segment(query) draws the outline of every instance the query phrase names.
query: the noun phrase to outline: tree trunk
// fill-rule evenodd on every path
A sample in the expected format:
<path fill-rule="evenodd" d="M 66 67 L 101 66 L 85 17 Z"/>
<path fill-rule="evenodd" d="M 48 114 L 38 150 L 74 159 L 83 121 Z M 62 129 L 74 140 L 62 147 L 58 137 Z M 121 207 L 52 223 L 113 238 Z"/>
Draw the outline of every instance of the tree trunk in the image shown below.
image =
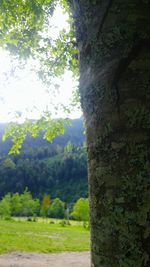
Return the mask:
<path fill-rule="evenodd" d="M 146 267 L 150 266 L 150 231 L 148 227 L 150 227 L 150 168 L 149 161 L 150 151 L 149 146 L 150 110 L 150 78 L 149 74 L 150 70 L 150 6 L 149 1 L 132 0 L 97 0 L 93 1 L 73 0 L 71 4 L 76 30 L 80 61 L 80 86 L 81 102 L 84 114 L 86 124 L 88 159 L 88 173 L 90 197 L 91 219 L 91 241 L 92 267 Z"/>

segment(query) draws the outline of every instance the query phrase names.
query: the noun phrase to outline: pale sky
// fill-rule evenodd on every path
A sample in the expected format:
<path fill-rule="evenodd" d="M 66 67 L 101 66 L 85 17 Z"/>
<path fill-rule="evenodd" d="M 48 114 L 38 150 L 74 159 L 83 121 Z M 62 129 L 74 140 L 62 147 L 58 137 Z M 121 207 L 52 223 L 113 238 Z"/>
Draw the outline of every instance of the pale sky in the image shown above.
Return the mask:
<path fill-rule="evenodd" d="M 25 118 L 38 119 L 41 113 L 48 110 L 52 112 L 53 116 L 62 117 L 66 117 L 66 114 L 60 109 L 61 104 L 68 106 L 71 98 L 73 89 L 77 86 L 78 82 L 73 79 L 71 72 L 66 72 L 63 77 L 63 78 L 58 81 L 60 87 L 57 94 L 51 93 L 51 90 L 42 84 L 33 72 L 29 71 L 29 66 L 27 65 L 25 69 L 16 71 L 17 77 L 18 78 L 12 77 L 11 73 L 12 69 L 12 64 L 8 53 L 0 50 L 0 59 L 1 57 L 0 66 L 0 122 L 6 122 L 16 120 L 15 115 L 14 117 L 15 111 L 21 113 L 21 118 L 18 120 L 23 121 Z M 50 29 L 53 38 L 57 38 L 59 31 L 63 29 L 63 28 L 67 29 L 68 25 L 66 20 L 68 19 L 67 14 L 63 14 L 61 9 L 62 8 L 58 7 L 54 14 L 54 18 L 53 21 L 54 27 Z M 76 118 L 82 116 L 81 110 L 75 109 L 77 110 L 72 111 L 70 115 L 71 118 Z M 58 113 L 56 116 L 52 103 L 58 108 Z"/>

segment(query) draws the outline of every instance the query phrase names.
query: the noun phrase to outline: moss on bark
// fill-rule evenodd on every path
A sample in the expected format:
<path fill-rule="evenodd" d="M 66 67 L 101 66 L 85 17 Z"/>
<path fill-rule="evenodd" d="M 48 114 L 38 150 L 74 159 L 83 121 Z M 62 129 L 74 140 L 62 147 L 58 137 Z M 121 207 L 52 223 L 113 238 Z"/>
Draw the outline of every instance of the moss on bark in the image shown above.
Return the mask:
<path fill-rule="evenodd" d="M 81 101 L 86 123 L 88 158 L 89 182 L 91 213 L 92 267 L 134 267 L 132 266 L 146 267 L 150 266 L 149 230 L 150 209 L 149 205 L 150 181 L 150 167 L 149 162 L 150 152 L 149 148 L 150 102 L 150 87 L 149 89 L 150 79 L 149 75 L 150 67 L 150 29 L 150 19 L 149 15 L 150 7 L 149 1 L 126 0 L 102 1 L 81 1 L 75 1 L 72 6 L 77 34 L 77 39 L 80 57 L 80 85 Z"/>

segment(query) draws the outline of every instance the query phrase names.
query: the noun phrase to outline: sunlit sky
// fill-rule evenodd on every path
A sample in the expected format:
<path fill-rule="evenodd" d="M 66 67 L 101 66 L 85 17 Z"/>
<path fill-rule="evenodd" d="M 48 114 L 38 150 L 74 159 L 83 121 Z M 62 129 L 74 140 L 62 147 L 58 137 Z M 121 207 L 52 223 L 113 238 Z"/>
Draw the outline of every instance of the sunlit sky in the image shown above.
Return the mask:
<path fill-rule="evenodd" d="M 77 83 L 72 76 L 71 72 L 66 72 L 62 78 L 58 81 L 59 87 L 58 92 L 54 93 L 48 88 L 38 79 L 34 73 L 30 71 L 29 66 L 32 63 L 27 64 L 25 69 L 21 70 L 18 70 L 14 73 L 18 76 L 13 78 L 12 72 L 13 66 L 10 58 L 8 53 L 4 51 L 0 50 L 0 55 L 1 59 L 0 64 L 0 122 L 7 122 L 16 120 L 21 121 L 27 118 L 32 119 L 38 119 L 42 112 L 43 111 L 51 111 L 54 116 L 60 117 L 64 117 L 68 116 L 61 109 L 61 104 L 68 106 L 71 98 L 73 89 L 77 86 Z M 51 33 L 54 39 L 58 36 L 59 31 L 63 29 L 68 27 L 67 22 L 68 15 L 63 13 L 60 7 L 58 7 L 54 14 L 53 21 L 53 25 L 54 25 L 51 29 Z M 69 116 L 72 118 L 76 118 L 81 116 L 81 110 L 76 109 L 71 112 Z M 16 119 L 16 113 L 22 116 L 18 119 Z M 54 109 L 53 105 L 59 109 L 56 115 L 56 109 Z"/>

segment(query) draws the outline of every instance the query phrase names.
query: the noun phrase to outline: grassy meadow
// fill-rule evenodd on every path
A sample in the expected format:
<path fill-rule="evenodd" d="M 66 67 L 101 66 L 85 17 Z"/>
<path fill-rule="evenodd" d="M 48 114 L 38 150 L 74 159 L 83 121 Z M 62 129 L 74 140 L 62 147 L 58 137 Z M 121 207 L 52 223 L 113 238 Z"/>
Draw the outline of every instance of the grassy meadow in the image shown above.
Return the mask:
<path fill-rule="evenodd" d="M 42 252 L 46 253 L 51 252 L 74 251 L 85 251 L 90 249 L 89 231 L 83 227 L 81 223 L 73 221 L 70 222 L 70 225 L 63 225 L 63 222 L 60 220 L 52 220 L 50 219 L 44 220 L 40 217 L 37 222 L 30 221 L 20 218 L 21 219 L 15 218 L 12 220 L 0 220 L 0 254 L 14 251 L 35 252 Z"/>

